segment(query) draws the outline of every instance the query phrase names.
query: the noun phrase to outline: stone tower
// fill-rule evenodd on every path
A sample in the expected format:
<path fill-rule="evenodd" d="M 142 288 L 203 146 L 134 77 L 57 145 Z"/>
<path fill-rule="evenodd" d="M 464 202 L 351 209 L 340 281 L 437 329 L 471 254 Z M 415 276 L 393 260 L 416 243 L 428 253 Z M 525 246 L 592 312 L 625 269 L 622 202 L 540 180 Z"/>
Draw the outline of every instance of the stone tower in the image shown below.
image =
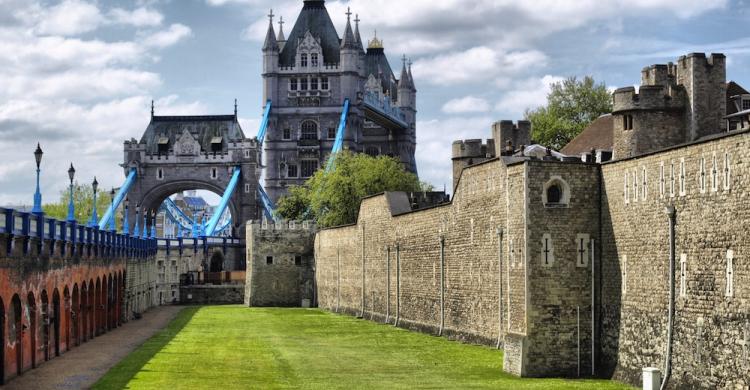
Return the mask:
<path fill-rule="evenodd" d="M 416 141 L 416 90 L 409 66 L 404 62 L 400 80 L 396 78 L 385 55 L 383 43 L 377 36 L 371 40 L 365 51 L 359 29 L 359 18 L 351 19 L 351 13 L 347 12 L 347 21 L 342 39 L 337 33 L 323 0 L 305 0 L 301 11 L 287 38 L 281 30 L 277 36 L 271 18 L 263 48 L 264 101 L 271 101 L 272 106 L 264 148 L 265 154 L 265 188 L 272 199 L 276 200 L 287 191 L 288 186 L 301 184 L 323 165 L 333 146 L 345 98 L 349 99 L 351 104 L 346 124 L 343 147 L 352 151 L 377 155 L 389 155 L 398 158 L 408 170 L 416 173 L 415 151 Z"/>
<path fill-rule="evenodd" d="M 726 114 L 726 69 L 725 56 L 721 54 L 712 54 L 708 57 L 702 53 L 693 53 L 679 58 L 677 64 L 653 65 L 643 69 L 641 86 L 637 94 L 634 87 L 620 88 L 613 93 L 614 139 L 614 159 L 620 159 L 639 155 L 725 131 L 726 124 L 723 119 Z"/>

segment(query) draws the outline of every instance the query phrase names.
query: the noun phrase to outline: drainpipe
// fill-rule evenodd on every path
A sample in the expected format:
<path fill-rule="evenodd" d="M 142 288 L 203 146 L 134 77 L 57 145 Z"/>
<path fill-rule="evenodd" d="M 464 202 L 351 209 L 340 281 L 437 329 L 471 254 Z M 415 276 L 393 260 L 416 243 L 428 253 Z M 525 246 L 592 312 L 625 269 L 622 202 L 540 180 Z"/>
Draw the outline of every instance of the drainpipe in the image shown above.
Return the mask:
<path fill-rule="evenodd" d="M 595 322 L 595 295 L 596 291 L 595 286 L 595 239 L 591 239 L 590 243 L 591 249 L 591 309 L 591 377 L 595 376 L 595 347 L 596 343 L 595 330 L 596 323 Z"/>
<path fill-rule="evenodd" d="M 390 246 L 386 246 L 386 262 L 387 266 L 386 281 L 386 289 L 387 287 L 386 295 L 387 299 L 386 300 L 386 315 L 385 322 L 388 323 L 390 322 L 390 311 L 391 291 L 390 286 L 391 288 L 391 276 L 390 253 Z"/>
<path fill-rule="evenodd" d="M 365 227 L 363 222 L 362 231 L 362 246 L 361 251 L 362 249 L 362 281 L 361 308 L 360 318 L 364 318 L 365 314 L 365 295 L 366 297 L 365 288 L 365 279 L 366 275 L 365 266 Z"/>
<path fill-rule="evenodd" d="M 441 235 L 440 240 L 440 326 L 438 336 L 442 336 L 444 328 L 445 320 L 445 269 L 445 239 Z"/>
<path fill-rule="evenodd" d="M 398 326 L 400 321 L 400 305 L 401 301 L 400 288 L 400 244 L 396 243 L 396 264 L 397 268 L 396 270 L 397 280 L 396 289 L 397 301 L 395 326 Z"/>
<path fill-rule="evenodd" d="M 503 293 L 502 284 L 502 260 L 503 254 L 502 250 L 503 230 L 502 228 L 497 228 L 496 232 L 498 239 L 498 335 L 496 344 L 496 348 L 500 350 L 502 335 L 503 312 L 502 297 Z"/>
<path fill-rule="evenodd" d="M 671 370 L 672 341 L 673 333 L 673 328 L 675 305 L 675 237 L 676 209 L 672 205 L 665 207 L 665 211 L 669 217 L 670 262 L 669 263 L 669 304 L 668 317 L 667 340 L 667 349 L 666 349 L 664 377 L 660 387 L 661 390 L 665 389 L 670 378 Z"/>

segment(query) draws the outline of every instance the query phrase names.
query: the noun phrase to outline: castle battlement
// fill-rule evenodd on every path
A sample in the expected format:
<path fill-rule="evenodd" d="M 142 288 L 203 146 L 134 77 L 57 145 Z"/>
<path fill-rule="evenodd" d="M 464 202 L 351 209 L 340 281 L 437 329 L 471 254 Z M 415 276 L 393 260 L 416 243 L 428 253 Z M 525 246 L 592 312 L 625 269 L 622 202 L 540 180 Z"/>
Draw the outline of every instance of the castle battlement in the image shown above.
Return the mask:
<path fill-rule="evenodd" d="M 672 84 L 649 84 L 641 86 L 637 93 L 634 86 L 617 89 L 613 94 L 613 113 L 636 110 L 679 110 L 684 108 L 685 102 L 685 93 L 682 87 Z M 649 77 L 653 76 L 650 73 Z"/>
<path fill-rule="evenodd" d="M 452 147 L 452 159 L 473 158 L 490 158 L 495 156 L 495 144 L 493 139 L 489 139 L 485 142 L 481 139 L 469 139 L 465 140 L 458 140 L 453 142 Z"/>
<path fill-rule="evenodd" d="M 258 234 L 265 234 L 262 232 L 267 232 L 271 233 L 273 232 L 296 231 L 306 231 L 313 232 L 317 231 L 317 225 L 312 221 L 290 221 L 284 220 L 275 222 L 264 219 L 262 220 L 251 220 L 247 222 L 247 226 L 252 226 L 254 232 Z"/>
<path fill-rule="evenodd" d="M 691 65 L 696 66 L 700 65 L 709 68 L 713 68 L 723 72 L 726 64 L 726 56 L 721 53 L 711 53 L 709 57 L 704 53 L 691 53 L 679 57 L 677 70 L 680 71 L 680 68 L 686 68 Z"/>

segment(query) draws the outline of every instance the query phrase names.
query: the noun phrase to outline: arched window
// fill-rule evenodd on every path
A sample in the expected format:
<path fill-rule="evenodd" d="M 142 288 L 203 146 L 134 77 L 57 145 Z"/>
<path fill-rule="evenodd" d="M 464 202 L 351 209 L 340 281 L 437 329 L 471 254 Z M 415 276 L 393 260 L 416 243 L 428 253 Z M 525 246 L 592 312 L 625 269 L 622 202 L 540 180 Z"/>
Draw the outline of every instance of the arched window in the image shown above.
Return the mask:
<path fill-rule="evenodd" d="M 316 122 L 308 120 L 301 123 L 301 131 L 300 140 L 318 140 L 318 127 Z"/>
<path fill-rule="evenodd" d="M 547 203 L 550 204 L 559 204 L 561 200 L 562 191 L 559 185 L 558 184 L 554 184 L 547 188 Z"/>
<path fill-rule="evenodd" d="M 303 67 L 307 67 L 308 65 L 308 55 L 306 54 L 301 54 L 300 59 L 300 66 Z"/>
<path fill-rule="evenodd" d="M 542 195 L 543 201 L 545 207 L 568 207 L 570 200 L 570 187 L 560 176 L 553 176 L 545 183 Z"/>
<path fill-rule="evenodd" d="M 312 55 L 311 53 L 311 66 L 314 67 L 318 67 L 318 54 L 313 53 Z"/>

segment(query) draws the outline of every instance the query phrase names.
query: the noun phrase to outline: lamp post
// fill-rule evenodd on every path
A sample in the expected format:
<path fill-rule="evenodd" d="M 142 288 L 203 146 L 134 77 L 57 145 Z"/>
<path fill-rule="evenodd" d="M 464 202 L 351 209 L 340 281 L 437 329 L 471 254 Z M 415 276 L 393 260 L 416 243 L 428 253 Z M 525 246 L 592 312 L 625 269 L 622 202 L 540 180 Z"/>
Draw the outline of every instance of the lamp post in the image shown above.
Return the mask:
<path fill-rule="evenodd" d="M 114 188 L 112 188 L 110 193 L 111 201 L 111 208 L 112 212 L 110 222 L 110 230 L 114 233 L 116 232 L 114 208 L 114 202 L 115 192 Z"/>
<path fill-rule="evenodd" d="M 98 184 L 99 184 L 95 176 L 94 179 L 92 183 L 93 195 L 93 200 L 92 215 L 89 226 L 92 227 L 98 226 L 97 203 Z"/>
<path fill-rule="evenodd" d="M 75 175 L 75 169 L 71 163 L 68 173 L 70 181 L 70 195 L 68 209 L 68 213 L 67 222 L 75 222 L 75 216 L 74 193 L 73 182 Z"/>
<path fill-rule="evenodd" d="M 41 204 L 42 202 L 42 198 L 40 190 L 40 166 L 43 154 L 42 150 L 38 142 L 37 148 L 34 154 L 36 162 L 36 191 L 34 195 L 34 205 L 32 211 L 33 214 L 41 215 L 43 212 Z"/>
<path fill-rule="evenodd" d="M 140 208 L 140 204 L 136 203 L 135 223 L 134 227 L 133 236 L 133 237 L 138 238 L 140 233 L 139 224 Z"/>

